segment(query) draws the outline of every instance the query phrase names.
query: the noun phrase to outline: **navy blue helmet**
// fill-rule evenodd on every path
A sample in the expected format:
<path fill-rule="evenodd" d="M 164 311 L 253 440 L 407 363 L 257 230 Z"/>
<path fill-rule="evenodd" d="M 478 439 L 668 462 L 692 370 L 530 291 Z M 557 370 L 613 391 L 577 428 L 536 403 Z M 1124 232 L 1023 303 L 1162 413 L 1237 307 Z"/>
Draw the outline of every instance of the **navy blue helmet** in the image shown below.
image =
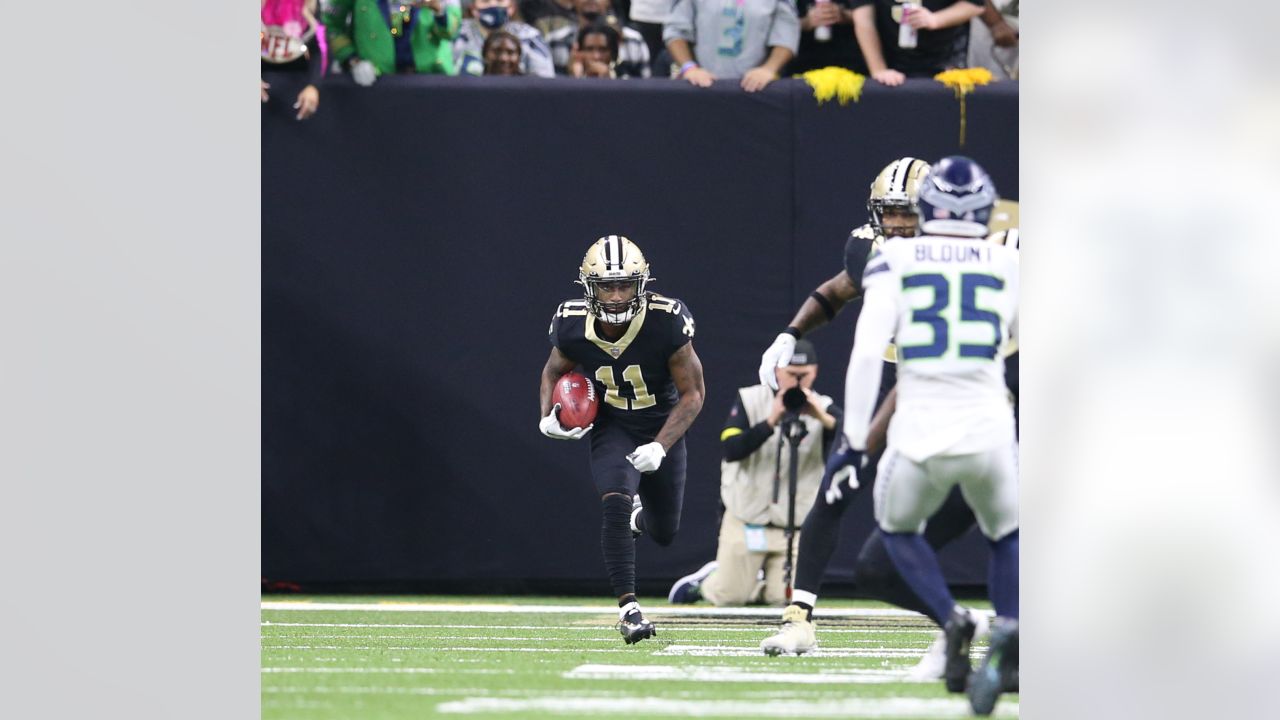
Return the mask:
<path fill-rule="evenodd" d="M 972 159 L 959 155 L 945 157 L 933 165 L 925 181 L 921 184 L 917 201 L 922 233 L 974 237 L 984 237 L 998 196 L 994 183 L 984 169 Z"/>

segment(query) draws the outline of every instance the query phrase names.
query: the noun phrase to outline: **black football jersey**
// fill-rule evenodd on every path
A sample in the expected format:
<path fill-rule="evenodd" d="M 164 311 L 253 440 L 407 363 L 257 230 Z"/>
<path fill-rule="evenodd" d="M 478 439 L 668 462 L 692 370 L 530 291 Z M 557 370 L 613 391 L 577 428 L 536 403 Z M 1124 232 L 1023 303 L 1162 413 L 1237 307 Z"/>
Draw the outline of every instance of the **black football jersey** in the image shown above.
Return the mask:
<path fill-rule="evenodd" d="M 883 241 L 875 232 L 870 224 L 865 224 L 852 231 L 846 243 L 844 254 L 844 269 L 861 293 L 861 282 L 867 261 L 874 250 L 879 248 Z"/>
<path fill-rule="evenodd" d="M 693 339 L 695 330 L 694 321 L 688 308 L 682 301 L 648 292 L 641 309 L 630 322 L 625 334 L 613 342 L 596 333 L 595 318 L 589 315 L 586 301 L 582 299 L 564 301 L 557 309 L 549 329 L 549 340 L 561 353 L 581 366 L 585 375 L 594 380 L 602 398 L 601 413 L 627 427 L 646 432 L 656 432 L 680 397 L 667 367 L 670 356 Z"/>

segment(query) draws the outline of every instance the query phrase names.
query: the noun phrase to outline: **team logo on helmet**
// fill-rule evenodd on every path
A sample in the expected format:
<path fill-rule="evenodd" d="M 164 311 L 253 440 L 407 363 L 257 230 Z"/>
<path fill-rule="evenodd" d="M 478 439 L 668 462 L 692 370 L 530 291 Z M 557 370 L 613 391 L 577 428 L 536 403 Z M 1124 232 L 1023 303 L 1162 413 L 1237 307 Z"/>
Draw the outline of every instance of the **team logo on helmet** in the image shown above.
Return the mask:
<path fill-rule="evenodd" d="M 917 202 L 922 231 L 928 234 L 953 235 L 971 237 L 985 237 L 994 205 L 998 197 L 994 183 L 984 169 L 974 161 L 964 156 L 948 156 L 935 164 L 921 185 Z"/>
<path fill-rule="evenodd" d="M 644 300 L 645 286 L 650 280 L 649 265 L 640 249 L 625 236 L 609 235 L 598 239 L 587 251 L 581 264 L 577 283 L 583 286 L 589 312 L 606 323 L 619 324 L 629 322 L 638 312 Z M 620 282 L 634 287 L 634 293 L 629 299 L 622 301 L 606 301 L 605 294 L 608 289 L 617 287 Z"/>

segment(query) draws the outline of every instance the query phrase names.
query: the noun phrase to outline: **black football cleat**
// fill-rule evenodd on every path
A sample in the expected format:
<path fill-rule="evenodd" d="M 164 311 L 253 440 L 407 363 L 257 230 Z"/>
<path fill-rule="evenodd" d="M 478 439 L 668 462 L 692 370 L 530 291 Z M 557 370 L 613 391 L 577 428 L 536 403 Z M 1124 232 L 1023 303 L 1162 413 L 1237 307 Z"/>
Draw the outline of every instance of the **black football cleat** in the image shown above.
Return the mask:
<path fill-rule="evenodd" d="M 617 626 L 627 645 L 633 644 L 656 635 L 656 628 L 653 623 L 641 617 L 636 622 L 632 622 L 625 620 L 620 620 Z"/>
<path fill-rule="evenodd" d="M 989 649 L 978 669 L 973 672 L 968 681 L 967 693 L 973 713 L 980 716 L 986 716 L 991 714 L 1002 692 L 1016 692 L 1019 654 L 1018 620 L 998 617 L 992 628 Z"/>
<path fill-rule="evenodd" d="M 944 627 L 945 649 L 944 683 L 949 693 L 963 693 L 971 671 L 970 652 L 971 643 L 976 630 L 976 623 L 968 613 L 956 607 Z"/>

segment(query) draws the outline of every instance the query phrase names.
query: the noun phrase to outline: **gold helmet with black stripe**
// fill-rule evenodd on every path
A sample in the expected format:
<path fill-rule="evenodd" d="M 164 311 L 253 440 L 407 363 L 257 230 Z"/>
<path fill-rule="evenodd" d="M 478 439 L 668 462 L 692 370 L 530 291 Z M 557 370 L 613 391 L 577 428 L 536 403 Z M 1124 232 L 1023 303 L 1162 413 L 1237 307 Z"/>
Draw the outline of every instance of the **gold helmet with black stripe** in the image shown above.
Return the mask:
<path fill-rule="evenodd" d="M 920 187 L 932 168 L 926 161 L 911 157 L 902 157 L 888 164 L 877 176 L 872 184 L 867 206 L 870 222 L 877 235 L 888 237 L 915 236 L 918 221 L 886 228 L 882 221 L 886 212 L 911 216 L 914 220 L 917 215 L 917 200 Z"/>
<path fill-rule="evenodd" d="M 609 235 L 600 238 L 588 248 L 580 267 L 578 281 L 583 287 L 589 312 L 606 323 L 619 324 L 629 322 L 636 314 L 642 305 L 646 286 L 650 279 L 648 263 L 640 249 L 628 238 L 618 235 Z M 629 294 L 618 291 L 633 290 Z"/>

